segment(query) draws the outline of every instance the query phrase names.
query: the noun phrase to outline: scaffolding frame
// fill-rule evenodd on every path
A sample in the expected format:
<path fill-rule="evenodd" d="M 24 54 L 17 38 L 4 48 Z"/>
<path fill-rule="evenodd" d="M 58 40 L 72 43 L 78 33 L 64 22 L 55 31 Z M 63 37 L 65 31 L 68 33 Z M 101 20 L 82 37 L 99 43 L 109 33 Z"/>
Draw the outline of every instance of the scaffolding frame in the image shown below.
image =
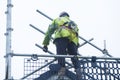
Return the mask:
<path fill-rule="evenodd" d="M 102 59 L 97 59 L 94 63 L 94 61 L 91 60 L 93 59 L 89 59 L 89 62 L 88 59 L 83 58 L 78 60 L 80 60 L 80 69 L 82 69 L 82 72 L 80 72 L 81 76 L 82 74 L 84 78 L 79 80 L 119 80 L 120 78 L 120 63 L 119 63 L 114 60 L 109 60 L 105 61 Z M 56 79 L 58 76 L 56 72 L 58 72 L 59 68 L 58 67 L 58 63 L 57 65 L 55 60 L 54 62 L 53 62 L 40 70 L 32 75 L 26 78 L 26 80 L 32 80 L 30 79 L 35 80 L 56 80 Z M 27 58 L 26 59 L 25 66 L 24 70 L 25 74 L 26 75 L 30 73 L 36 69 L 39 69 L 37 68 L 41 67 L 46 64 L 53 60 L 54 60 L 54 58 L 50 59 L 52 58 L 47 57 L 47 54 L 45 58 L 42 58 L 42 57 L 35 61 L 31 60 L 33 59 Z M 75 72 L 73 67 L 66 65 L 66 74 L 63 76 L 71 79 L 63 79 L 66 80 L 77 80 L 76 77 Z M 67 60 L 68 62 L 72 62 L 68 59 Z M 72 75 L 70 74 L 73 73 Z M 68 72 L 69 70 L 69 74 Z"/>
<path fill-rule="evenodd" d="M 51 52 L 49 51 L 48 53 L 53 55 L 45 55 L 29 54 L 25 54 L 13 53 L 11 49 L 12 45 L 11 47 L 11 41 L 12 43 L 11 38 L 11 33 L 13 30 L 11 23 L 12 23 L 11 21 L 12 15 L 11 17 L 12 11 L 13 4 L 12 6 L 11 1 L 12 0 L 7 0 L 7 11 L 4 13 L 7 14 L 6 23 L 7 21 L 6 26 L 6 34 L 5 32 L 6 40 L 6 53 L 5 57 L 6 61 L 6 66 L 5 64 L 6 69 L 5 80 L 13 80 L 11 73 L 11 60 L 13 59 L 10 59 L 14 56 L 19 56 L 26 57 L 24 56 L 36 58 L 39 57 L 55 57 L 55 59 L 49 63 L 43 66 L 29 74 L 21 78 L 20 80 L 22 79 L 22 80 L 36 72 L 42 68 L 43 68 L 47 65 L 51 64 L 54 60 L 56 60 L 57 57 L 63 57 L 68 58 L 77 57 L 73 55 L 68 55 L 70 56 L 66 55 L 67 56 L 63 55 L 55 55 Z M 104 60 L 108 59 L 111 60 L 115 60 L 119 61 L 120 59 L 120 58 L 114 58 L 112 55 L 108 54 L 107 50 L 105 49 L 103 49 L 103 50 L 98 47 L 90 42 L 91 41 L 94 39 L 92 38 L 89 40 L 84 39 L 83 37 L 79 36 L 79 38 L 83 40 L 84 41 L 86 41 L 81 45 L 80 46 L 80 47 L 86 44 L 87 43 L 94 47 L 100 51 L 104 54 L 108 56 L 110 56 L 105 58 L 101 57 L 94 57 L 97 59 L 106 59 Z M 52 21 L 53 19 L 48 16 L 40 11 L 38 10 L 36 10 L 36 11 L 47 18 Z M 30 25 L 31 27 L 44 34 L 44 32 L 31 24 Z M 80 55 L 81 56 L 76 56 L 82 59 L 83 58 L 88 59 L 86 60 L 90 59 L 93 59 L 93 57 L 87 57 Z M 36 46 L 42 49 L 42 47 L 40 45 L 36 44 Z M 71 65 L 68 63 L 67 63 L 67 64 Z"/>
<path fill-rule="evenodd" d="M 10 53 L 12 53 L 11 46 L 11 33 L 13 30 L 11 26 L 11 13 L 12 11 L 11 10 L 13 6 L 11 3 L 11 0 L 7 0 L 7 11 L 4 13 L 7 14 L 7 18 L 6 23 L 7 21 L 6 28 L 6 34 L 5 32 L 6 40 L 6 72 L 5 79 L 8 80 L 12 78 L 11 75 L 11 57 Z"/>

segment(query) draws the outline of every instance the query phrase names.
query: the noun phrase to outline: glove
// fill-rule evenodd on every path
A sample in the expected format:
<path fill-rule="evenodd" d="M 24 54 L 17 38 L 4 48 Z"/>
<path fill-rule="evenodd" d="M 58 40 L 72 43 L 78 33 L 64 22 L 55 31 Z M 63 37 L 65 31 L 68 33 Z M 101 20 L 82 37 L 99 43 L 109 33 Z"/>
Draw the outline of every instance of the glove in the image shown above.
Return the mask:
<path fill-rule="evenodd" d="M 48 52 L 48 47 L 46 46 L 44 46 L 43 49 L 44 52 Z"/>

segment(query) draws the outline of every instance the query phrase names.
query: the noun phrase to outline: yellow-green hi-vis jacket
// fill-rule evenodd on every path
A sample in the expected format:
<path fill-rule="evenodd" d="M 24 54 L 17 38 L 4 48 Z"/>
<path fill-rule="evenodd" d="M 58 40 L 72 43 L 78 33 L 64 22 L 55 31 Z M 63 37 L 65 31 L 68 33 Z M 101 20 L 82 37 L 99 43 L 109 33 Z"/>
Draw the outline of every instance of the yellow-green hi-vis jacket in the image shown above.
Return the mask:
<path fill-rule="evenodd" d="M 44 47 L 45 46 L 49 45 L 50 40 L 52 36 L 53 33 L 54 35 L 54 39 L 65 37 L 69 37 L 68 38 L 70 41 L 71 42 L 75 43 L 77 46 L 79 42 L 78 33 L 78 29 L 77 24 L 74 28 L 70 29 L 72 28 L 68 28 L 69 22 L 72 21 L 68 18 L 70 17 L 65 16 L 64 17 L 60 17 L 53 20 L 51 25 L 49 25 L 48 29 L 45 35 L 45 36 L 43 43 Z"/>

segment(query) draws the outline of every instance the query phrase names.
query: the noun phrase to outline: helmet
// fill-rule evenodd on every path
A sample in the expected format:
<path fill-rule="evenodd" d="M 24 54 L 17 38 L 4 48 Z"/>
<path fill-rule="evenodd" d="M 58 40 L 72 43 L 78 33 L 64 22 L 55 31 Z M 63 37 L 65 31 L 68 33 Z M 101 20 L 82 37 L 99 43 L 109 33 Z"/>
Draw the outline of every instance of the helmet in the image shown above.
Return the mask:
<path fill-rule="evenodd" d="M 69 14 L 66 12 L 61 12 L 59 16 L 59 17 L 68 16 L 69 18 Z"/>

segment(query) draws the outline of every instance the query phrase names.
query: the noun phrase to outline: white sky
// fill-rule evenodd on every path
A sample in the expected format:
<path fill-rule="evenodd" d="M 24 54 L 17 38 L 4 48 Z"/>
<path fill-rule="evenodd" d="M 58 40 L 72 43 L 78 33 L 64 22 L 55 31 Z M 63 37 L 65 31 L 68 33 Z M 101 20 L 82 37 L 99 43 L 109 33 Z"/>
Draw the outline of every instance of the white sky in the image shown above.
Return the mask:
<path fill-rule="evenodd" d="M 35 30 L 28 25 L 32 24 L 36 26 L 36 27 L 46 32 L 47 28 L 51 21 L 36 12 L 36 8 L 52 18 L 54 18 L 58 17 L 59 13 L 63 11 L 65 11 L 69 13 L 71 17 L 78 25 L 80 32 L 79 31 L 80 36 L 81 36 L 87 40 L 93 38 L 95 39 L 91 42 L 94 44 L 99 47 L 99 48 L 104 49 L 104 42 L 102 41 L 106 40 L 106 47 L 109 53 L 110 54 L 115 57 L 119 57 L 120 55 L 120 36 L 119 38 L 120 30 L 120 5 L 120 0 L 12 0 L 12 4 L 15 6 L 12 9 L 12 27 L 13 29 L 11 41 L 12 41 L 12 49 L 14 53 L 30 53 L 28 54 L 38 53 L 43 54 L 41 53 L 45 53 L 33 44 L 37 43 L 41 45 L 44 37 L 41 33 Z M 4 57 L 6 53 L 5 48 L 6 48 L 5 43 L 6 45 L 6 36 L 3 35 L 6 31 L 6 16 L 4 13 L 7 9 L 6 4 L 7 6 L 7 0 L 0 0 L 0 49 L 0 80 L 4 79 L 5 73 L 5 59 Z M 22 59 L 18 57 L 17 58 L 13 57 L 12 60 L 12 76 L 15 78 L 19 78 L 23 76 L 23 74 L 15 74 L 16 72 L 23 73 L 23 67 L 22 62 L 23 64 L 23 57 Z M 87 44 L 79 49 L 79 53 L 83 55 L 84 56 L 103 56 L 100 51 L 99 51 Z M 49 47 L 49 51 L 55 52 L 55 46 L 51 43 Z M 80 44 L 84 41 L 80 40 Z"/>

